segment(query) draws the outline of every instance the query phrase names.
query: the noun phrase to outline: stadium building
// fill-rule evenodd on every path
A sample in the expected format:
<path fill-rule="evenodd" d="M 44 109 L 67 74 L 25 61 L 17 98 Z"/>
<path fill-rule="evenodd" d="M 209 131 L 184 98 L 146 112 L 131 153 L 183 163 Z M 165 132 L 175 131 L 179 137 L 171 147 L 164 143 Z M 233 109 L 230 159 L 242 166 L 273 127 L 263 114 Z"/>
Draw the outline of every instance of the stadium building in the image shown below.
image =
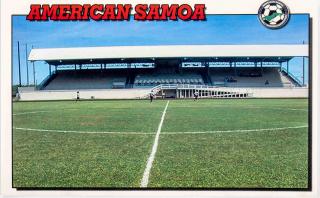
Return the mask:
<path fill-rule="evenodd" d="M 192 98 L 195 91 L 199 92 L 200 98 L 255 98 L 308 97 L 308 89 L 306 83 L 306 75 L 303 71 L 302 81 L 290 72 L 290 61 L 295 57 L 308 58 L 308 45 L 171 45 L 167 46 L 125 46 L 66 48 L 32 49 L 27 60 L 34 62 L 45 61 L 48 65 L 49 75 L 36 88 L 19 88 L 19 100 L 62 100 L 75 99 L 78 91 L 81 99 L 132 99 L 147 98 L 150 92 L 155 93 L 157 97 L 168 98 Z M 304 60 L 300 68 L 305 71 Z"/>

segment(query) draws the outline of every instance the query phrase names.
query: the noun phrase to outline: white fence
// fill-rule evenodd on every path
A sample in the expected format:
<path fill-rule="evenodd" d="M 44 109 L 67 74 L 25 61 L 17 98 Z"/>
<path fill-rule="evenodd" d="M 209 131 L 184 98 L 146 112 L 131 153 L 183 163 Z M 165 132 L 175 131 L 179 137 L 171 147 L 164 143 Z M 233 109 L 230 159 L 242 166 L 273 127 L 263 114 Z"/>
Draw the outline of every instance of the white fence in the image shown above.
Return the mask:
<path fill-rule="evenodd" d="M 77 95 L 77 91 L 79 91 L 80 99 L 139 99 L 144 98 L 150 93 L 150 89 L 103 89 L 105 90 L 100 89 L 98 90 L 56 90 L 52 91 L 44 90 L 37 91 L 23 92 L 19 93 L 19 100 L 23 101 L 44 100 L 72 100 L 76 99 Z"/>
<path fill-rule="evenodd" d="M 77 91 L 79 91 L 80 97 L 82 99 L 140 99 L 149 97 L 149 93 L 153 90 L 154 92 L 158 92 L 165 89 L 180 90 L 197 90 L 201 93 L 205 93 L 205 91 L 218 92 L 233 93 L 238 94 L 248 94 L 247 97 L 260 98 L 304 98 L 308 97 L 308 88 L 243 88 L 221 87 L 217 87 L 202 85 L 160 85 L 153 88 L 145 89 L 107 89 L 85 90 L 39 90 L 24 90 L 19 92 L 19 99 L 23 101 L 42 100 L 74 100 L 77 95 Z M 181 94 L 176 97 L 180 98 Z M 192 94 L 189 95 L 192 97 Z"/>

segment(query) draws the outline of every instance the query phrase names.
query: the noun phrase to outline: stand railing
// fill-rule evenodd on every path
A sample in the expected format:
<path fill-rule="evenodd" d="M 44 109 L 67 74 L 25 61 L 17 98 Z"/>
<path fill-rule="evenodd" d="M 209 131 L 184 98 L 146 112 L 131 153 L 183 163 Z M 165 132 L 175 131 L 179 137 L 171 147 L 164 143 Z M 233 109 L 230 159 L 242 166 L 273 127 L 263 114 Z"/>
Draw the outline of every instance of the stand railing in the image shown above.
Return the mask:
<path fill-rule="evenodd" d="M 39 85 L 36 85 L 36 89 L 38 90 L 41 90 L 43 87 L 47 85 L 49 80 L 54 77 L 55 77 L 56 73 L 54 70 L 51 75 L 48 75 L 45 79 L 44 77 L 44 81 L 43 79 Z"/>
<path fill-rule="evenodd" d="M 161 91 L 176 89 L 176 98 L 192 98 L 194 93 L 197 91 L 200 93 L 199 97 L 206 98 L 245 98 L 250 97 L 253 95 L 247 91 L 249 90 L 240 90 L 236 88 L 235 89 L 229 88 L 224 89 L 220 87 L 211 86 L 205 85 L 201 85 L 181 84 L 161 84 L 152 88 L 151 91 L 154 95 L 156 95 Z M 144 96 L 149 97 L 149 93 L 148 93 Z M 163 97 L 162 93 L 160 97 Z"/>
<path fill-rule="evenodd" d="M 286 68 L 285 69 L 284 67 L 280 69 L 285 73 L 296 82 L 299 86 L 303 86 L 303 84 L 300 79 L 299 79 L 290 72 L 288 72 Z"/>

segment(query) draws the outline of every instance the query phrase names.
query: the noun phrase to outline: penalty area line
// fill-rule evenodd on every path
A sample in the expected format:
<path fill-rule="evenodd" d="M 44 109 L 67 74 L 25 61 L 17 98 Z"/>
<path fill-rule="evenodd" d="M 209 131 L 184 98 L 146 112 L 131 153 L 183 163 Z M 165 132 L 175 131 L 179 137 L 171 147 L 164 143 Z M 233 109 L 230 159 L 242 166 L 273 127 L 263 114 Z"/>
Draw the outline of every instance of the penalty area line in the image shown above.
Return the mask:
<path fill-rule="evenodd" d="M 154 159 L 155 159 L 155 155 L 157 151 L 159 141 L 159 137 L 161 132 L 161 130 L 166 113 L 167 108 L 169 104 L 169 101 L 168 101 L 165 107 L 160 121 L 153 145 L 152 150 L 149 157 L 147 161 L 146 167 L 144 171 L 140 186 L 144 188 L 148 186 L 149 179 L 150 173 Z"/>

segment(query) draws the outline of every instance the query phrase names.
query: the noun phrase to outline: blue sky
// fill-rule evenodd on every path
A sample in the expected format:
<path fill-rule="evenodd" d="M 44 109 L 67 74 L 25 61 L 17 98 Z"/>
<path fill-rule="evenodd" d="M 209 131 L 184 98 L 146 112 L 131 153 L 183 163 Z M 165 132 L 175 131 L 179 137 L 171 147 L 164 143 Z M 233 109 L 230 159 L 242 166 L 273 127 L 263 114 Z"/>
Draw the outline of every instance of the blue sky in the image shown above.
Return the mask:
<path fill-rule="evenodd" d="M 42 22 L 31 22 L 26 20 L 24 16 L 13 16 L 13 80 L 14 84 L 18 84 L 18 66 L 17 41 L 20 41 L 22 84 L 26 84 L 25 43 L 29 45 L 28 52 L 32 44 L 36 48 L 70 47 L 101 46 L 138 45 L 167 45 L 234 44 L 300 44 L 304 42 L 308 42 L 308 15 L 291 15 L 290 21 L 284 28 L 277 30 L 272 30 L 268 29 L 261 24 L 256 15 L 207 15 L 207 21 L 166 21 L 158 22 L 154 21 L 144 22 L 134 20 L 117 22 L 100 21 L 78 22 L 56 22 L 52 21 Z M 39 84 L 48 74 L 48 66 L 42 62 L 36 62 L 36 80 Z M 299 78 L 301 75 L 301 68 L 302 58 L 296 58 L 292 63 L 292 70 Z M 33 83 L 32 66 L 29 62 L 29 81 Z"/>

